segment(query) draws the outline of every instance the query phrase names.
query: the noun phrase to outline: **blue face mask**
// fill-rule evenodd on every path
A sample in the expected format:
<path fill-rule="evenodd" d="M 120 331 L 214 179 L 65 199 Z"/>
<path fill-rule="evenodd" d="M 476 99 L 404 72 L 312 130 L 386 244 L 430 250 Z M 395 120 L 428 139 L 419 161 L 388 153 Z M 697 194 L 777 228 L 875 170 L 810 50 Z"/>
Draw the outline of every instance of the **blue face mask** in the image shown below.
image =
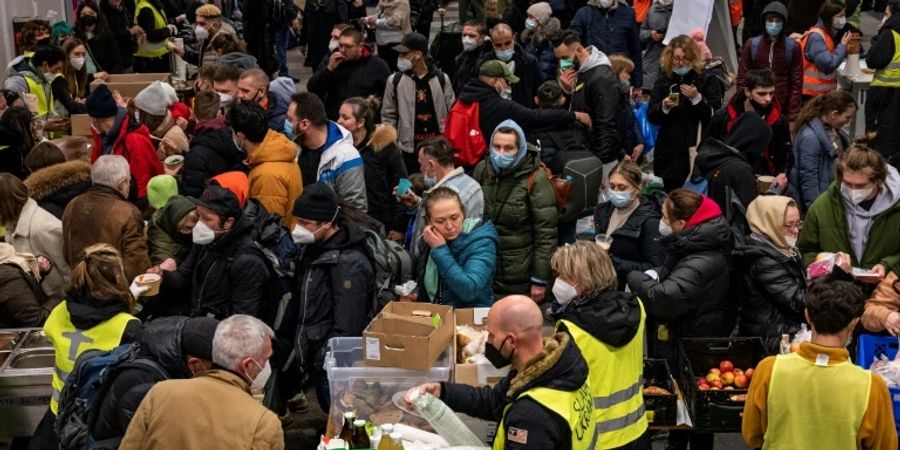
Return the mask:
<path fill-rule="evenodd" d="M 610 189 L 607 189 L 607 196 L 611 203 L 617 208 L 623 208 L 629 206 L 633 200 L 631 192 L 627 191 L 614 191 Z"/>
<path fill-rule="evenodd" d="M 294 140 L 296 137 L 294 133 L 294 129 L 293 125 L 290 121 L 290 120 L 286 118 L 283 125 L 283 132 L 290 140 Z"/>
<path fill-rule="evenodd" d="M 778 22 L 766 22 L 766 30 L 767 34 L 773 37 L 778 36 L 781 32 L 783 28 L 783 24 Z"/>
<path fill-rule="evenodd" d="M 500 51 L 495 49 L 495 53 L 497 57 L 501 60 L 505 62 L 509 62 L 513 57 L 515 53 L 515 49 L 514 47 L 504 51 Z"/>
<path fill-rule="evenodd" d="M 491 161 L 495 168 L 499 170 L 505 170 L 510 168 L 515 163 L 516 159 L 516 155 L 499 154 L 491 150 L 490 155 Z"/>
<path fill-rule="evenodd" d="M 574 68 L 575 64 L 573 58 L 565 58 L 559 60 L 559 66 L 561 71 L 566 71 Z"/>
<path fill-rule="evenodd" d="M 525 27 L 530 30 L 534 30 L 537 26 L 537 24 L 534 20 L 530 19 L 527 19 L 525 23 Z"/>
<path fill-rule="evenodd" d="M 677 75 L 683 76 L 687 75 L 692 69 L 691 67 L 676 67 L 674 68 L 673 69 L 674 73 L 679 74 Z"/>

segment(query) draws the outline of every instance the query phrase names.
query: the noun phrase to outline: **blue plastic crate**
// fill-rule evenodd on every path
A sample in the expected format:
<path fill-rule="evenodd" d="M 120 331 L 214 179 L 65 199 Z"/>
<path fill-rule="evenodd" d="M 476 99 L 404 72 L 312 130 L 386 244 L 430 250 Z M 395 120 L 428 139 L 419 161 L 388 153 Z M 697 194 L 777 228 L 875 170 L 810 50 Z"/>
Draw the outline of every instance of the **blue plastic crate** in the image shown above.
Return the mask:
<path fill-rule="evenodd" d="M 890 336 L 882 336 L 865 334 L 861 334 L 858 339 L 857 358 L 857 363 L 867 370 L 876 357 L 882 354 L 891 359 L 894 358 L 900 349 L 900 343 L 898 343 L 898 338 Z M 900 388 L 889 388 L 890 393 L 893 403 L 893 408 L 896 428 L 899 436 L 900 434 Z"/>

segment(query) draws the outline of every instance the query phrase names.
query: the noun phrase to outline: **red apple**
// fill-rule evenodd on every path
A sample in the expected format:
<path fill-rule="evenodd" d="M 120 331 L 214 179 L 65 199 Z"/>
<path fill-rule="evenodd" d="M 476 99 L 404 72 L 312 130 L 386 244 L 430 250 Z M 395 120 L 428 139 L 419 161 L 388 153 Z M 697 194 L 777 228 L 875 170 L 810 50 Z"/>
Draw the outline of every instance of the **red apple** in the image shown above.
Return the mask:
<path fill-rule="evenodd" d="M 750 381 L 750 379 L 744 374 L 739 374 L 741 375 L 736 375 L 734 378 L 734 386 L 741 389 L 745 388 L 749 385 Z"/>
<path fill-rule="evenodd" d="M 721 371 L 717 368 L 713 368 L 708 372 L 711 374 L 721 374 Z"/>
<path fill-rule="evenodd" d="M 698 389 L 702 391 L 707 391 L 711 390 L 710 386 L 706 384 L 702 384 L 698 386 Z"/>
<path fill-rule="evenodd" d="M 711 386 L 718 389 L 722 389 L 724 386 L 721 380 L 716 380 L 711 383 Z"/>
<path fill-rule="evenodd" d="M 727 386 L 733 384 L 735 377 L 734 373 L 730 371 L 726 371 L 721 374 L 721 380 L 723 384 Z"/>
<path fill-rule="evenodd" d="M 728 360 L 724 360 L 719 363 L 719 368 L 722 373 L 727 372 L 731 372 L 734 370 L 734 366 L 732 362 Z"/>
<path fill-rule="evenodd" d="M 744 373 L 741 369 L 737 368 L 733 370 L 733 372 L 736 378 L 739 375 Z"/>
<path fill-rule="evenodd" d="M 744 374 L 748 379 L 752 379 L 752 376 L 754 372 L 754 368 L 749 368 L 744 371 Z"/>

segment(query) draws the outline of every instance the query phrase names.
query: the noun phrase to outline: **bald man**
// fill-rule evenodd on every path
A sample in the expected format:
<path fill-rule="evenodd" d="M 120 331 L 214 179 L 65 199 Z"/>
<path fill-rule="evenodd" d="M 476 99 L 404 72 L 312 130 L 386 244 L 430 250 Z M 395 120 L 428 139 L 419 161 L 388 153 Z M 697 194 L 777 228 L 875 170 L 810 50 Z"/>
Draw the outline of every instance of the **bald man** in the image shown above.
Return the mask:
<path fill-rule="evenodd" d="M 516 295 L 506 297 L 494 303 L 488 315 L 488 336 L 485 355 L 495 367 L 502 368 L 511 365 L 510 373 L 493 387 L 475 387 L 451 383 L 432 383 L 419 386 L 420 392 L 428 392 L 444 401 L 452 410 L 498 423 L 493 449 L 554 449 L 561 450 L 593 448 L 593 407 L 588 378 L 588 367 L 578 348 L 565 332 L 548 338 L 542 336 L 543 317 L 539 308 L 529 297 Z"/>
<path fill-rule="evenodd" d="M 539 86 L 544 80 L 537 59 L 516 42 L 512 29 L 506 24 L 501 23 L 491 28 L 491 45 L 493 45 L 493 51 L 484 53 L 478 67 L 485 61 L 494 60 L 500 60 L 509 65 L 514 75 L 518 76 L 520 81 L 512 85 L 512 100 L 523 106 L 530 108 L 534 106 L 533 99 Z"/>
<path fill-rule="evenodd" d="M 285 133 L 285 121 L 288 108 L 291 102 L 291 96 L 294 92 L 294 83 L 292 79 L 287 77 L 280 77 L 270 82 L 270 78 L 263 70 L 255 68 L 246 70 L 242 73 L 238 83 L 237 96 L 240 101 L 257 103 L 265 110 L 268 128 L 278 132 Z M 288 137 L 293 139 L 293 135 Z"/>

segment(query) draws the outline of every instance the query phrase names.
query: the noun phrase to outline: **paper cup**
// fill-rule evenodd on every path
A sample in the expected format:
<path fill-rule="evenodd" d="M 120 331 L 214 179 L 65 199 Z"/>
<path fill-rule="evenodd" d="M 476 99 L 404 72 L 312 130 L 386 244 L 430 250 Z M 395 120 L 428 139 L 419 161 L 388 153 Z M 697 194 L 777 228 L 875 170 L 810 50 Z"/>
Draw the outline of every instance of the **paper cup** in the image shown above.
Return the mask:
<path fill-rule="evenodd" d="M 182 165 L 184 161 L 184 155 L 172 155 L 165 158 L 164 163 L 167 169 L 173 170 L 176 169 Z"/>
<path fill-rule="evenodd" d="M 149 286 L 149 290 L 143 293 L 142 296 L 154 296 L 158 294 L 160 287 L 162 278 L 160 275 L 148 273 L 140 275 L 136 278 L 136 283 L 140 286 Z"/>
<path fill-rule="evenodd" d="M 599 234 L 595 236 L 595 243 L 601 247 L 604 251 L 609 252 L 613 239 L 612 237 L 605 234 Z"/>
<path fill-rule="evenodd" d="M 762 194 L 768 191 L 768 190 L 775 181 L 775 177 L 771 176 L 757 176 L 756 181 L 756 188 L 758 193 Z"/>

